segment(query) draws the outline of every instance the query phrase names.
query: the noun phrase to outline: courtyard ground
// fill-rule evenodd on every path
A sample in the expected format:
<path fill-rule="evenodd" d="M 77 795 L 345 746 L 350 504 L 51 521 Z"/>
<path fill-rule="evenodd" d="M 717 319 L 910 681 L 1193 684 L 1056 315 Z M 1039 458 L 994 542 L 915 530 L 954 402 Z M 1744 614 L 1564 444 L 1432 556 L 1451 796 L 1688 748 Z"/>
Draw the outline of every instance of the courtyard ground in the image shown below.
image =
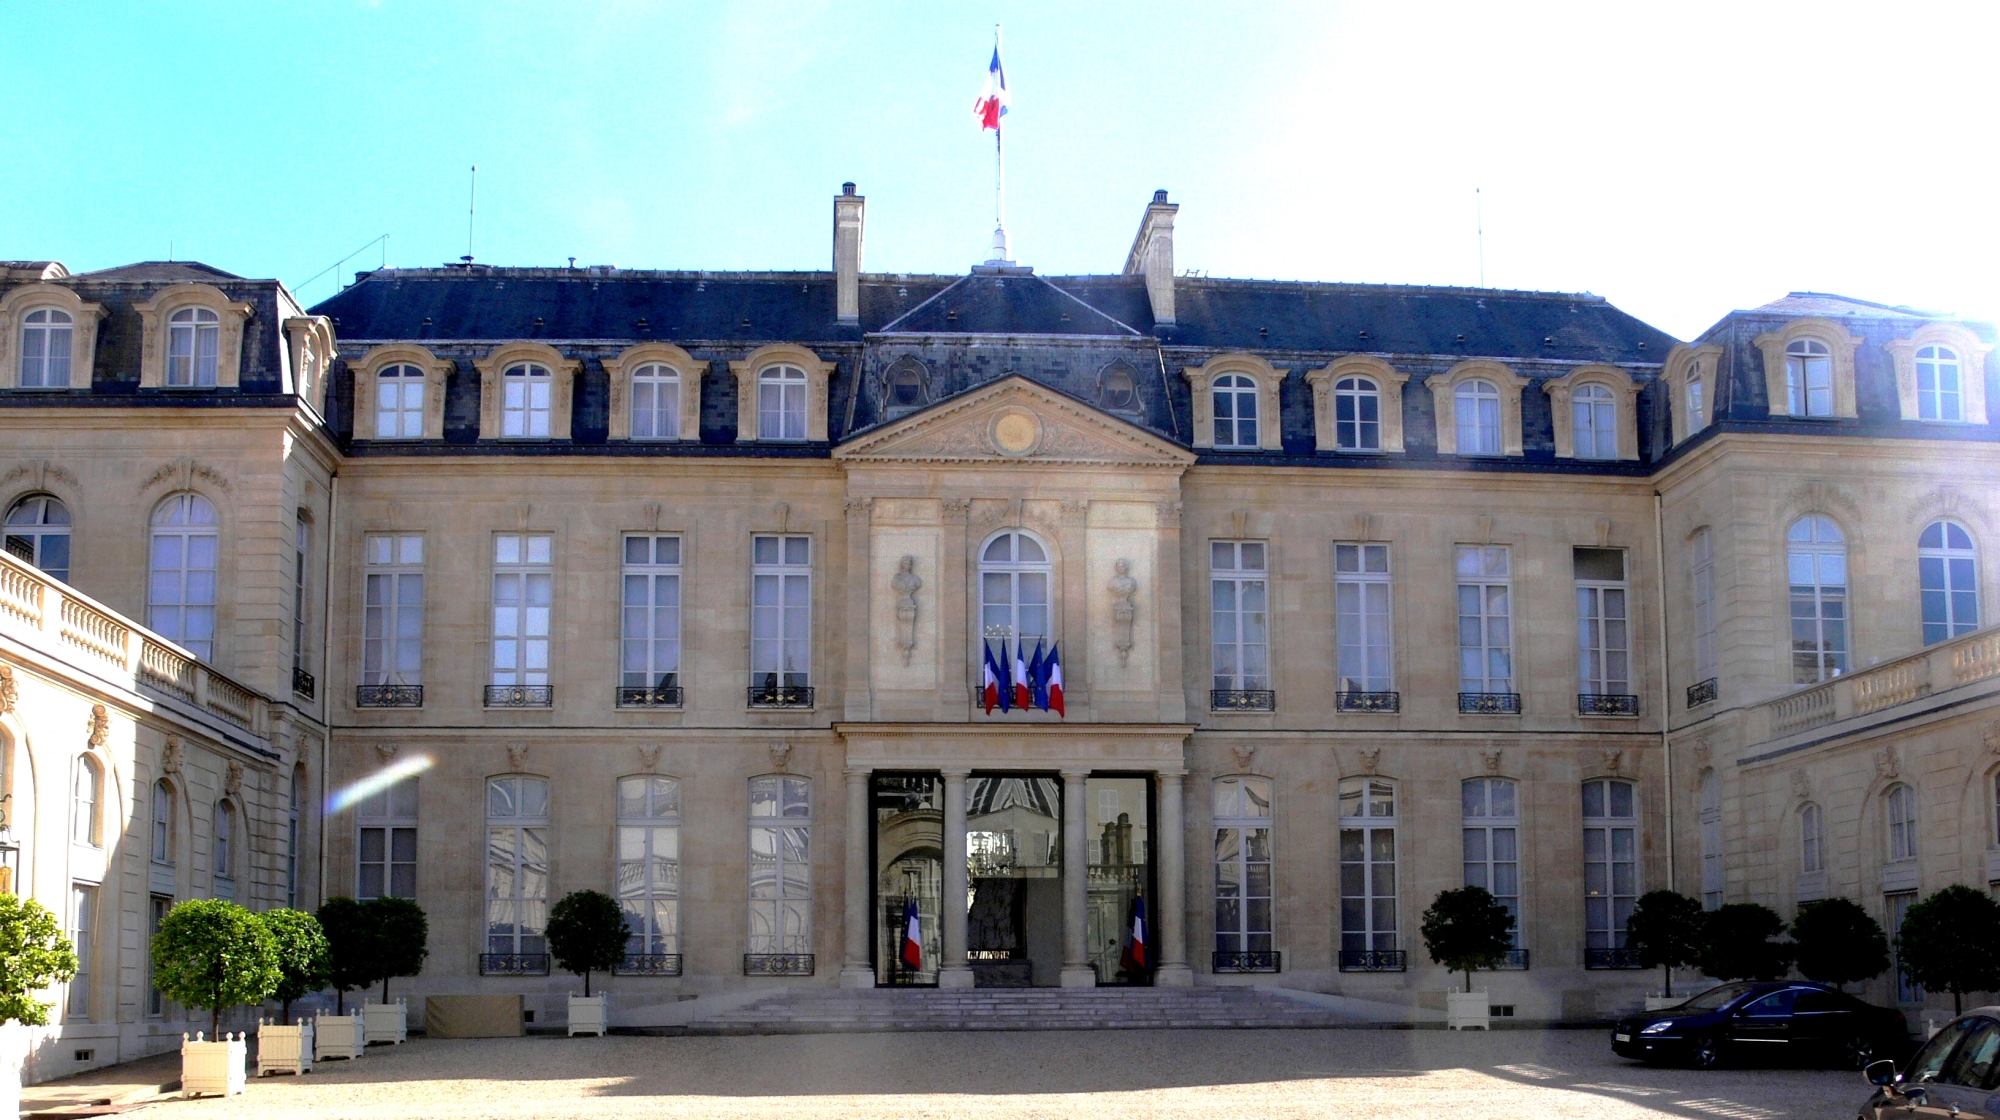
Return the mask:
<path fill-rule="evenodd" d="M 254 1079 L 242 1098 L 161 1102 L 142 1113 L 161 1120 L 452 1117 L 782 1117 L 788 1120 L 859 1117 L 1149 1118 L 1298 1117 L 1466 1118 L 1472 1120 L 1557 1117 L 1758 1120 L 1852 1117 L 1869 1090 L 1854 1072 L 1792 1069 L 1698 1071 L 1642 1067 L 1611 1055 L 1604 1031 L 1500 1031 L 1489 1035 L 1425 1030 L 1232 1030 L 918 1033 L 713 1037 L 528 1038 L 496 1040 L 414 1040 L 352 1062 L 327 1062 L 307 1076 Z"/>

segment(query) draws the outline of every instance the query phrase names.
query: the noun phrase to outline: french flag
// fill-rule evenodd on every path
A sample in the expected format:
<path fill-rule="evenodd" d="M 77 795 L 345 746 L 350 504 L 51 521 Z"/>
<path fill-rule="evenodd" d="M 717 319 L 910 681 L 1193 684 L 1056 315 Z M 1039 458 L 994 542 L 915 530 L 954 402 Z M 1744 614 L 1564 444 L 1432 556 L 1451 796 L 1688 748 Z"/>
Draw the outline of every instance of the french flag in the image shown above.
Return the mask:
<path fill-rule="evenodd" d="M 922 958 L 921 935 L 917 904 L 915 898 L 908 898 L 906 902 L 904 917 L 904 934 L 899 954 L 900 962 L 912 971 L 922 971 Z"/>
<path fill-rule="evenodd" d="M 1026 663 L 1023 659 L 1023 652 L 1017 639 L 1012 665 L 1013 706 L 1026 710 L 1032 705 L 1031 690 Z"/>
<path fill-rule="evenodd" d="M 1066 718 L 1063 695 L 1063 677 L 1059 651 L 1059 641 L 1051 646 L 1048 657 L 1043 663 L 1044 686 L 1046 698 L 1043 704 L 1044 710 L 1053 710 L 1060 716 Z"/>
<path fill-rule="evenodd" d="M 1147 940 L 1144 896 L 1135 896 L 1131 909 L 1130 937 L 1121 955 L 1121 969 L 1135 973 L 1147 971 L 1150 967 L 1150 957 Z"/>
<path fill-rule="evenodd" d="M 991 644 L 984 644 L 984 655 L 982 695 L 985 712 L 990 715 L 997 704 L 1003 711 L 1007 710 L 1007 698 L 1001 688 L 1001 676 Z M 1002 658 L 1004 659 L 1004 640 L 1002 646 Z"/>
<path fill-rule="evenodd" d="M 1001 119 L 1008 111 L 1010 99 L 999 53 L 999 47 L 996 41 L 986 81 L 980 96 L 975 103 L 975 114 L 981 123 L 982 130 L 1000 130 Z"/>

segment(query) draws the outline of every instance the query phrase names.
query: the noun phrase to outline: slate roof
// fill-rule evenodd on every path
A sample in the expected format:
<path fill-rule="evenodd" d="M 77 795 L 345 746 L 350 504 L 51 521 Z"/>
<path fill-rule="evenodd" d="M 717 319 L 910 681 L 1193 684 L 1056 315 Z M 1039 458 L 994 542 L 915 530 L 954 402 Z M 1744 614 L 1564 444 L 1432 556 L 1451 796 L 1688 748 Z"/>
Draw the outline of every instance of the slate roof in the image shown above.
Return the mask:
<path fill-rule="evenodd" d="M 81 281 L 129 282 L 213 282 L 219 280 L 237 281 L 245 278 L 199 262 L 187 261 L 143 262 L 72 275 L 69 279 Z"/>
<path fill-rule="evenodd" d="M 980 269 L 936 293 L 931 298 L 880 328 L 882 334 L 966 334 L 1145 337 L 1145 333 L 1026 269 Z"/>

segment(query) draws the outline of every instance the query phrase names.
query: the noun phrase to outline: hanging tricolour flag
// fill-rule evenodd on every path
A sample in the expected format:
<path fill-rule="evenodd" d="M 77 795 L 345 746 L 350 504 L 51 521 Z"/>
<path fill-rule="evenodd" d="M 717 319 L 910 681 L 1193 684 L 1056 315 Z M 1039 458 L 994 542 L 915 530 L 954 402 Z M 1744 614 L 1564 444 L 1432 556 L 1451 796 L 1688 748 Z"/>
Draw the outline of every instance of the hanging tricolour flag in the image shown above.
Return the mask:
<path fill-rule="evenodd" d="M 904 914 L 904 933 L 899 955 L 901 963 L 913 971 L 922 971 L 922 959 L 921 933 L 916 898 L 907 898 Z"/>
<path fill-rule="evenodd" d="M 1045 710 L 1053 710 L 1060 716 L 1066 717 L 1063 695 L 1063 678 L 1059 652 L 1059 641 L 1051 646 L 1048 657 L 1043 663 L 1043 668 L 1045 699 L 1043 706 Z"/>
<path fill-rule="evenodd" d="M 1129 937 L 1121 955 L 1121 968 L 1129 972 L 1137 973 L 1147 971 L 1151 964 L 1148 944 L 1144 901 L 1143 896 L 1135 896 L 1132 903 Z"/>
<path fill-rule="evenodd" d="M 1013 706 L 1026 710 L 1031 706 L 1031 692 L 1024 653 L 1021 642 L 1017 639 L 1012 662 L 1012 674 Z"/>
<path fill-rule="evenodd" d="M 1046 685 L 1046 666 L 1044 656 L 1044 641 L 1038 637 L 1037 647 L 1028 664 L 1027 673 L 1030 695 L 1030 706 L 1046 711 L 1049 707 Z"/>
<path fill-rule="evenodd" d="M 1010 99 L 996 41 L 986 81 L 981 94 L 975 105 L 975 113 L 983 129 L 999 130 L 1002 116 L 1007 113 Z"/>
<path fill-rule="evenodd" d="M 1006 703 L 1001 684 L 1002 678 L 990 643 L 984 643 L 984 652 L 982 698 L 985 712 L 990 715 L 997 703 L 1005 711 Z"/>

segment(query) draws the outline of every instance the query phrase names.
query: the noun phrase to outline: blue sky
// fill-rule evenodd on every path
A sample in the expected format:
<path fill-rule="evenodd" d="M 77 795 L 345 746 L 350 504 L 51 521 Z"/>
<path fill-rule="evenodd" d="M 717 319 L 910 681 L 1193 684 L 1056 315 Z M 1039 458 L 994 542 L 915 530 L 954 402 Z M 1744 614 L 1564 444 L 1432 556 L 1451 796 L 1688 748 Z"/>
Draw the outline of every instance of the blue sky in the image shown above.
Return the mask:
<path fill-rule="evenodd" d="M 1015 103 L 1008 120 L 1009 222 L 1017 259 L 1047 273 L 1117 271 L 1151 190 L 1166 187 L 1178 203 L 1177 265 L 1219 276 L 1436 284 L 1479 282 L 1474 190 L 1481 190 L 1486 282 L 1501 287 L 1593 291 L 1686 338 L 1727 312 L 1803 288 L 2000 318 L 1995 94 L 1985 76 L 2000 27 L 2000 5 L 1013 3 L 553 4 L 340 1 L 319 3 L 16 5 L 0 50 L 10 81 L 6 134 L 15 169 L 0 192 L 0 258 L 55 258 L 80 271 L 168 254 L 297 285 L 383 232 L 390 265 L 436 265 L 465 253 L 467 167 L 480 166 L 475 255 L 499 264 L 609 263 L 627 267 L 821 269 L 829 262 L 831 196 L 849 179 L 868 197 L 867 269 L 957 273 L 985 255 L 991 222 L 992 144 L 971 117 L 998 19 Z M 302 289 L 308 302 L 333 294 L 331 274 Z M 381 263 L 374 248 L 341 271 Z"/>

